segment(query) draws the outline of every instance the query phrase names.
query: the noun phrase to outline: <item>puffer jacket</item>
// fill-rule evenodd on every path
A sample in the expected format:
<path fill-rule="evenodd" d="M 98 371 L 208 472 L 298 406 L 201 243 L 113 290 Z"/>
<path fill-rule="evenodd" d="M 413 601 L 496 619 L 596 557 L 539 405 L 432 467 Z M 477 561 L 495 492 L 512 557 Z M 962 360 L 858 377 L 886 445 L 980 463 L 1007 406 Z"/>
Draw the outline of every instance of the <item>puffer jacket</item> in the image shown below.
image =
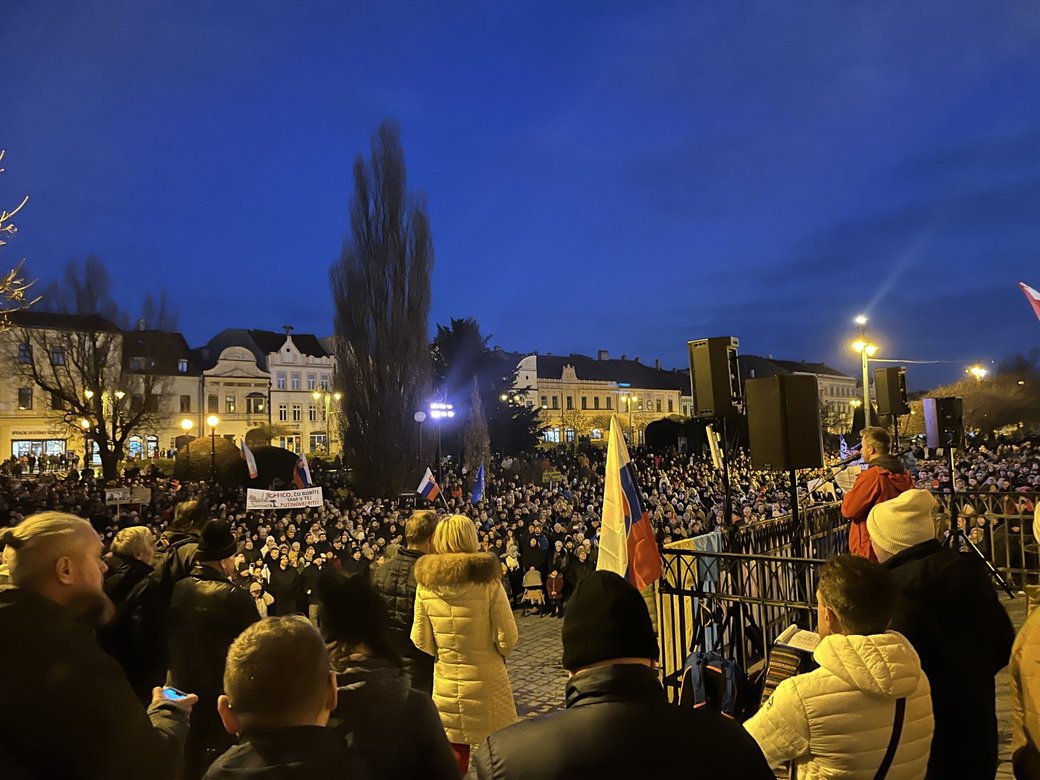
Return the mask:
<path fill-rule="evenodd" d="M 1011 747 L 1017 778 L 1040 778 L 1040 696 L 1040 608 L 1036 608 L 1024 624 L 1014 642 L 1009 666 L 1013 724 Z M 1031 601 L 1040 596 L 1040 587 L 1030 593 Z"/>
<path fill-rule="evenodd" d="M 407 670 L 411 677 L 411 687 L 432 696 L 433 672 L 433 660 L 431 656 L 418 649 L 409 637 L 414 619 L 416 586 L 414 568 L 423 553 L 419 551 L 405 548 L 399 550 L 396 555 L 372 573 L 372 584 L 383 598 L 388 608 L 391 632 L 396 640 L 398 649 L 406 661 Z"/>
<path fill-rule="evenodd" d="M 895 631 L 874 635 L 831 635 L 824 638 L 813 655 L 821 668 L 783 681 L 758 713 L 744 724 L 761 748 L 773 768 L 789 761 L 795 764 L 792 776 L 802 780 L 837 778 L 845 780 L 873 780 L 892 738 L 897 699 L 906 698 L 906 710 L 900 738 L 886 780 L 920 780 L 926 773 L 933 730 L 933 718 L 929 684 L 918 657 L 907 639 Z"/>
<path fill-rule="evenodd" d="M 849 533 L 849 552 L 876 561 L 878 560 L 871 546 L 866 521 L 870 511 L 876 504 L 889 500 L 914 487 L 913 477 L 907 472 L 903 460 L 890 455 L 879 455 L 871 461 L 869 467 L 858 476 L 852 488 L 844 497 L 841 508 L 842 516 L 851 521 Z"/>
<path fill-rule="evenodd" d="M 517 717 L 512 691 L 504 659 L 515 647 L 518 637 L 517 627 L 501 581 L 501 568 L 495 556 L 487 553 L 424 554 L 414 568 L 417 588 L 411 640 L 421 650 L 435 657 L 433 698 L 450 742 L 465 745 L 479 744 L 491 733 L 516 721 Z"/>

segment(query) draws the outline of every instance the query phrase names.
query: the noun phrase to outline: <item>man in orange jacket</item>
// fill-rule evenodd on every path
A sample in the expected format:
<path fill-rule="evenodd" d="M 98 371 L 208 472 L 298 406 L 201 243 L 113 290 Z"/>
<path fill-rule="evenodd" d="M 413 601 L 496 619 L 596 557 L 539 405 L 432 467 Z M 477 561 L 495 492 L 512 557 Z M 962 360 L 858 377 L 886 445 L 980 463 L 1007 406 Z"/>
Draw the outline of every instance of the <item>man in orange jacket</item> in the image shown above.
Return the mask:
<path fill-rule="evenodd" d="M 844 497 L 841 510 L 843 516 L 851 521 L 849 536 L 849 549 L 852 554 L 868 558 L 874 561 L 878 560 L 872 548 L 866 521 L 870 510 L 878 503 L 889 500 L 914 487 L 914 482 L 901 459 L 890 454 L 891 440 L 889 433 L 883 428 L 871 426 L 863 429 L 861 437 L 861 455 L 868 466 L 858 477 L 852 488 Z"/>

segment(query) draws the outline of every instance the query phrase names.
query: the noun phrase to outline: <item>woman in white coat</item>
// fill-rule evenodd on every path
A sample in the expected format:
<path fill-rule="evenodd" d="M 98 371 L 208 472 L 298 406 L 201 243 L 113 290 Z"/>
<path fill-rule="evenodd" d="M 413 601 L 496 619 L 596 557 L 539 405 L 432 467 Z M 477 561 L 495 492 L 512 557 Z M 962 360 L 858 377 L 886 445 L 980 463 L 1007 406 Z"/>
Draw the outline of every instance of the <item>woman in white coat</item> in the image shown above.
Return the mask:
<path fill-rule="evenodd" d="M 501 566 L 495 555 L 481 552 L 474 523 L 465 516 L 455 515 L 439 522 L 433 537 L 433 554 L 424 555 L 415 563 L 414 574 L 417 584 L 414 619 L 411 638 L 416 647 L 435 657 L 433 699 L 464 773 L 471 745 L 482 743 L 491 733 L 516 721 L 517 717 L 512 691 L 504 659 L 516 645 L 518 636 L 516 624 L 501 581 Z"/>

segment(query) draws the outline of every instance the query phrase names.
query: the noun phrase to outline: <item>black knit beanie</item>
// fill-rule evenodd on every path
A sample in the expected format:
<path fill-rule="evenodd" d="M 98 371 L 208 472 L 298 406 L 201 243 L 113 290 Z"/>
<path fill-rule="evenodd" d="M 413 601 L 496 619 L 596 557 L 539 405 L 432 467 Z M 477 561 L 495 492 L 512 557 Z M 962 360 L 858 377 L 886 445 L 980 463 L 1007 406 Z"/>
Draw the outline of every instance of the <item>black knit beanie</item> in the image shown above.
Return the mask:
<path fill-rule="evenodd" d="M 564 668 L 571 671 L 605 660 L 628 657 L 657 660 L 659 652 L 648 609 L 642 595 L 619 575 L 608 571 L 596 571 L 582 579 L 567 602 L 562 634 Z"/>

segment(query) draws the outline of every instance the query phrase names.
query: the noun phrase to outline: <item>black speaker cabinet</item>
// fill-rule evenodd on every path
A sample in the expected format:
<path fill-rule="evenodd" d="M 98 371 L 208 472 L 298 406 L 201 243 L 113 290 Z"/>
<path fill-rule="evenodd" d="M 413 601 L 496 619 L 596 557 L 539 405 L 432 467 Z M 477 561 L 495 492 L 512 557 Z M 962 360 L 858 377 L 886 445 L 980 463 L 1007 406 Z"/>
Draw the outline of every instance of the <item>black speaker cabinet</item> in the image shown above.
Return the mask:
<path fill-rule="evenodd" d="M 688 342 L 694 416 L 699 418 L 736 416 L 743 412 L 743 402 L 737 357 L 739 342 L 736 337 L 715 337 Z"/>
<path fill-rule="evenodd" d="M 961 448 L 964 435 L 962 398 L 958 397 L 923 398 L 923 407 L 925 422 L 927 446 L 931 448 Z"/>
<path fill-rule="evenodd" d="M 876 369 L 874 373 L 877 410 L 878 415 L 882 417 L 893 415 L 899 416 L 909 414 L 910 410 L 907 397 L 906 372 L 905 367 L 887 367 Z"/>
<path fill-rule="evenodd" d="M 747 380 L 745 384 L 751 457 L 754 468 L 788 471 L 795 469 L 822 467 L 824 461 L 817 378 L 809 375 L 781 375 L 771 377 Z"/>

